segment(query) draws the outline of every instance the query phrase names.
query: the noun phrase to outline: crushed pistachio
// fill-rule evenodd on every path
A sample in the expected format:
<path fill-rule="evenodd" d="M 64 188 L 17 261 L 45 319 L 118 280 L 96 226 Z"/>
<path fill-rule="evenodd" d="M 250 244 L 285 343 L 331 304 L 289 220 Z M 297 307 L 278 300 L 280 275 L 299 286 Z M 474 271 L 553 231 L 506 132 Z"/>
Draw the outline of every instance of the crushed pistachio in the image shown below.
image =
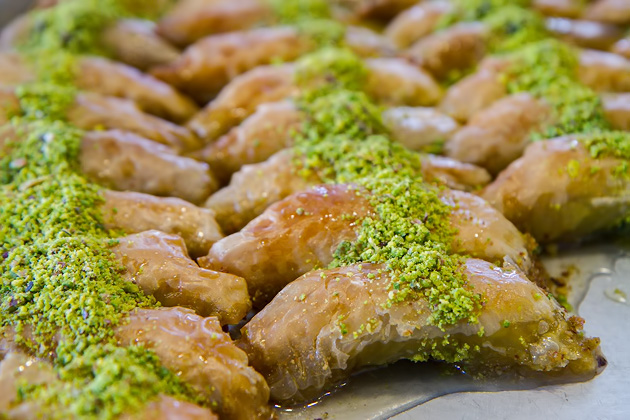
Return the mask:
<path fill-rule="evenodd" d="M 153 299 L 145 296 L 134 284 L 124 281 L 119 274 L 120 268 L 109 248 L 112 244 L 104 228 L 98 206 L 102 201 L 98 187 L 89 183 L 76 172 L 76 159 L 81 132 L 61 122 L 44 120 L 16 125 L 19 141 L 12 146 L 10 154 L 0 161 L 2 184 L 0 192 L 0 243 L 2 282 L 0 289 L 3 328 L 8 328 L 16 335 L 15 339 L 41 357 L 48 357 L 52 351 L 55 355 L 54 364 L 61 381 L 31 390 L 29 398 L 41 398 L 62 416 L 92 416 L 99 412 L 105 419 L 120 414 L 124 407 L 133 408 L 162 392 L 178 394 L 181 388 L 170 386 L 159 378 L 180 383 L 160 370 L 159 376 L 152 365 L 130 363 L 138 359 L 121 357 L 121 353 L 138 351 L 116 347 L 112 337 L 112 330 L 128 312 L 137 307 L 150 307 L 156 304 Z M 102 354 L 101 368 L 119 372 L 122 378 L 140 375 L 153 378 L 151 386 L 145 385 L 140 393 L 130 392 L 125 381 L 110 385 L 106 394 L 87 392 L 103 380 L 99 372 L 92 369 L 93 360 L 85 357 L 88 350 Z M 25 164 L 12 168 L 11 163 L 20 158 Z M 112 400 L 111 404 L 101 405 L 103 398 Z M 73 404 L 66 404 L 64 399 L 71 399 Z"/>
<path fill-rule="evenodd" d="M 543 40 L 550 36 L 546 28 L 544 18 L 537 12 L 513 5 L 509 5 L 501 8 L 485 17 L 482 21 L 488 28 L 490 32 L 489 41 L 489 50 L 498 53 L 512 51 L 521 47 L 526 44 Z"/>
<path fill-rule="evenodd" d="M 0 162 L 0 304 L 1 310 L 0 329 L 36 355 L 51 360 L 57 374 L 57 381 L 20 390 L 21 399 L 37 399 L 39 407 L 54 418 L 112 418 L 139 408 L 159 394 L 169 394 L 185 400 L 198 401 L 195 393 L 161 365 L 154 353 L 141 347 L 119 347 L 113 337 L 113 330 L 133 308 L 157 306 L 155 300 L 144 295 L 137 286 L 122 279 L 119 265 L 110 249 L 115 244 L 104 227 L 99 208 L 102 200 L 98 186 L 90 183 L 79 173 L 77 158 L 83 132 L 65 122 L 66 110 L 73 102 L 77 90 L 73 85 L 76 54 L 102 52 L 99 42 L 101 30 L 116 18 L 142 15 L 156 9 L 156 2 L 123 0 L 67 0 L 54 7 L 33 13 L 34 29 L 28 41 L 21 48 L 26 57 L 38 59 L 38 81 L 15 88 L 21 109 L 6 128 L 15 133 L 5 145 Z"/>
<path fill-rule="evenodd" d="M 276 19 L 281 23 L 290 24 L 306 20 L 319 19 L 327 19 L 331 17 L 331 13 L 329 3 L 327 0 L 302 0 L 298 1 L 292 0 L 268 0 L 271 6 Z"/>
<path fill-rule="evenodd" d="M 107 53 L 100 41 L 100 37 L 106 27 L 117 19 L 130 17 L 151 18 L 157 18 L 174 0 L 169 0 L 66 0 L 53 7 L 32 11 L 33 25 L 34 29 L 26 44 L 27 49 L 40 50 L 46 50 L 56 53 L 60 51 L 64 51 L 74 54 L 103 54 Z"/>
<path fill-rule="evenodd" d="M 456 9 L 455 14 L 458 20 L 469 21 L 479 20 L 485 18 L 494 13 L 499 12 L 510 6 L 516 6 L 522 8 L 528 7 L 532 0 L 451 0 Z"/>
<path fill-rule="evenodd" d="M 483 337 L 485 334 L 485 329 L 482 325 L 479 329 L 479 331 L 477 333 L 478 337 Z"/>
<path fill-rule="evenodd" d="M 301 35 L 307 38 L 319 48 L 330 46 L 338 46 L 342 44 L 345 37 L 346 29 L 344 25 L 333 20 L 325 19 L 313 19 L 311 20 L 306 20 L 296 23 L 296 27 Z"/>
<path fill-rule="evenodd" d="M 437 25 L 438 29 L 448 27 L 458 22 L 462 22 L 478 21 L 488 17 L 495 13 L 499 12 L 506 7 L 513 6 L 523 8 L 527 7 L 531 2 L 531 0 L 452 0 L 453 11 L 441 17 Z"/>
<path fill-rule="evenodd" d="M 630 160 L 630 132 L 620 131 L 604 131 L 580 135 L 576 138 L 583 143 L 593 158 L 606 157 L 614 157 L 619 159 Z"/>
<path fill-rule="evenodd" d="M 580 166 L 580 162 L 574 159 L 573 159 L 568 162 L 567 167 L 567 171 L 568 175 L 572 178 L 577 178 L 579 174 Z"/>
<path fill-rule="evenodd" d="M 112 330 L 132 308 L 157 305 L 134 285 L 123 281 L 109 246 L 115 244 L 104 229 L 98 209 L 101 199 L 98 187 L 89 183 L 78 172 L 76 159 L 82 132 L 64 122 L 66 111 L 77 93 L 73 85 L 77 54 L 108 54 L 100 41 L 100 33 L 115 20 L 126 17 L 154 17 L 173 1 L 169 0 L 67 0 L 52 8 L 32 13 L 34 31 L 21 50 L 38 64 L 38 82 L 17 88 L 22 113 L 10 122 L 18 134 L 0 163 L 0 250 L 2 327 L 16 332 L 18 341 L 42 356 L 53 354 L 59 382 L 22 391 L 23 398 L 36 398 L 59 417 L 113 417 L 138 407 L 162 392 L 197 402 L 197 396 L 172 373 L 162 367 L 154 353 L 140 347 L 118 347 L 112 337 Z M 376 214 L 361 221 L 356 241 L 339 244 L 331 268 L 365 262 L 383 264 L 390 279 L 388 306 L 415 299 L 427 299 L 432 312 L 429 321 L 441 328 L 463 321 L 475 323 L 483 298 L 471 291 L 463 271 L 463 257 L 449 253 L 454 233 L 449 223 L 450 207 L 440 200 L 440 189 L 422 182 L 420 156 L 391 141 L 380 117 L 382 111 L 361 92 L 367 73 L 361 59 L 342 47 L 346 28 L 331 19 L 327 0 L 269 0 L 279 22 L 294 25 L 320 49 L 297 62 L 296 82 L 303 88 L 298 104 L 308 117 L 304 130 L 296 134 L 296 164 L 303 175 L 315 173 L 326 182 L 351 184 L 371 202 Z M 574 49 L 557 41 L 540 41 L 548 37 L 541 16 L 524 9 L 531 0 L 453 0 L 457 11 L 443 19 L 441 24 L 482 19 L 491 32 L 489 47 L 491 52 L 510 52 L 513 63 L 505 77 L 509 93 L 527 91 L 551 104 L 556 120 L 534 137 L 541 139 L 576 133 L 593 157 L 610 156 L 630 160 L 630 133 L 609 131 L 598 96 L 576 80 L 577 56 Z M 480 349 L 446 336 L 441 342 L 426 342 L 414 360 L 438 359 L 458 363 Z M 373 331 L 377 321 L 370 318 L 352 336 Z M 341 317 L 337 322 L 342 335 L 349 332 Z M 29 340 L 25 331 L 33 327 L 35 342 Z M 577 175 L 578 166 L 570 162 L 568 171 Z M 627 161 L 617 172 L 628 174 Z M 303 208 L 295 213 L 307 215 Z"/>
<path fill-rule="evenodd" d="M 362 60 L 349 50 L 340 48 L 327 47 L 306 56 L 297 61 L 295 75 L 296 84 L 301 88 L 315 90 L 320 94 L 325 87 L 331 90 L 341 88 L 353 90 L 362 90 L 367 76 L 367 70 Z"/>
<path fill-rule="evenodd" d="M 426 339 L 421 342 L 417 354 L 409 358 L 411 361 L 418 362 L 425 362 L 432 359 L 444 361 L 448 363 L 457 363 L 468 360 L 471 356 L 471 352 L 479 352 L 479 347 L 475 346 L 471 347 L 468 343 L 461 343 L 457 340 L 452 338 L 447 335 L 445 339 L 441 341 L 437 340 L 432 340 Z"/>
<path fill-rule="evenodd" d="M 512 63 L 506 74 L 507 88 L 510 93 L 527 92 L 547 102 L 552 107 L 554 121 L 533 137 L 537 140 L 556 137 L 567 134 L 590 133 L 611 129 L 605 118 L 600 98 L 595 92 L 579 83 L 576 73 L 578 62 L 577 52 L 574 48 L 556 40 L 546 40 L 525 46 L 509 56 Z"/>
<path fill-rule="evenodd" d="M 512 63 L 506 74 L 507 89 L 510 93 L 527 92 L 543 100 L 550 105 L 553 111 L 553 122 L 532 136 L 534 140 L 548 139 L 570 134 L 585 145 L 593 158 L 606 157 L 613 157 L 624 160 L 615 172 L 615 176 L 627 176 L 627 160 L 630 160 L 630 134 L 622 131 L 613 131 L 605 118 L 601 100 L 597 93 L 580 83 L 577 77 L 578 60 L 577 51 L 572 47 L 556 40 L 547 40 L 526 45 L 509 56 Z M 570 161 L 566 168 L 570 177 L 577 177 L 579 172 L 579 161 Z M 590 171 L 598 171 L 595 167 Z"/>
<path fill-rule="evenodd" d="M 489 53 L 503 53 L 515 50 L 529 43 L 546 39 L 549 35 L 545 25 L 545 18 L 537 12 L 526 8 L 531 0 L 454 0 L 453 5 L 453 11 L 442 17 L 437 25 L 439 29 L 444 29 L 455 23 L 477 21 L 483 23 L 487 30 L 486 46 Z M 454 69 L 443 82 L 447 87 L 460 80 L 475 69 L 472 68 Z"/>
<path fill-rule="evenodd" d="M 47 82 L 37 82 L 23 85 L 17 87 L 15 93 L 19 100 L 22 116 L 29 120 L 37 120 L 46 119 L 54 121 L 65 121 L 67 112 L 74 102 L 77 90 L 71 85 L 63 85 Z"/>
<path fill-rule="evenodd" d="M 157 393 L 185 395 L 195 395 L 194 391 L 180 380 L 175 374 L 162 367 L 160 361 L 155 355 L 141 347 L 133 346 L 124 349 L 111 344 L 87 347 L 82 353 L 80 358 L 70 363 L 59 371 L 59 380 L 45 386 L 26 386 L 22 393 L 50 410 L 46 415 L 51 418 L 68 418 L 66 413 L 72 413 L 74 418 L 109 418 L 142 408 L 143 402 L 154 398 Z M 77 381 L 77 378 L 84 377 L 87 368 L 92 370 L 93 380 L 87 382 Z M 201 404 L 206 402 L 192 396 L 191 400 Z M 120 393 L 121 384 L 127 389 L 126 393 Z M 49 416 L 50 412 L 56 413 L 52 416 Z"/>
<path fill-rule="evenodd" d="M 558 303 L 564 307 L 567 311 L 571 312 L 573 311 L 573 307 L 568 300 L 567 294 L 563 293 L 558 293 L 552 296 L 557 300 Z"/>
<path fill-rule="evenodd" d="M 453 232 L 449 223 L 450 207 L 440 200 L 438 189 L 422 182 L 419 155 L 390 140 L 382 123 L 380 109 L 363 93 L 334 85 L 337 79 L 333 79 L 332 86 L 307 91 L 298 102 L 309 119 L 296 140 L 296 163 L 301 173 L 306 175 L 315 173 L 324 181 L 358 186 L 357 194 L 366 194 L 378 217 L 367 217 L 361 222 L 356 241 L 340 243 L 330 267 L 345 266 L 362 262 L 384 264 L 391 278 L 389 305 L 412 299 L 425 298 L 430 304 L 433 311 L 429 321 L 442 328 L 462 320 L 474 322 L 482 298 L 468 288 L 466 278 L 462 271 L 462 259 L 449 253 Z"/>
<path fill-rule="evenodd" d="M 333 135 L 338 135 L 345 138 L 351 137 L 381 134 L 385 134 L 386 130 L 381 119 L 381 109 L 370 101 L 364 93 L 350 90 L 338 89 L 329 93 L 325 93 L 329 89 L 323 88 L 324 93 L 317 90 L 305 92 L 304 97 L 310 100 L 298 100 L 298 106 L 306 112 L 309 122 L 303 130 L 303 134 L 297 138 L 312 139 L 304 144 L 314 145 L 318 144 L 318 139 Z"/>

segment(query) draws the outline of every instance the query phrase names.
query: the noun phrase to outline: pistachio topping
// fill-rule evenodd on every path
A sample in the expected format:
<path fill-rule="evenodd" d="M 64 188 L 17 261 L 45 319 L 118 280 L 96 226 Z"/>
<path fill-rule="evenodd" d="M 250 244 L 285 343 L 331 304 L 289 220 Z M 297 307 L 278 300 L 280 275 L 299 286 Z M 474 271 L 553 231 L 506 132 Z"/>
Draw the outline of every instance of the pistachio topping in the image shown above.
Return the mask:
<path fill-rule="evenodd" d="M 73 85 L 80 54 L 109 55 L 100 40 L 103 30 L 118 19 L 134 17 L 155 18 L 174 0 L 66 0 L 51 8 L 32 12 L 32 32 L 20 51 L 37 65 L 37 81 L 15 88 L 21 109 L 3 129 L 14 133 L 2 147 L 0 159 L 0 336 L 53 363 L 57 379 L 45 385 L 24 385 L 19 394 L 23 400 L 37 400 L 39 407 L 54 418 L 112 418 L 138 409 L 161 393 L 211 406 L 162 364 L 154 352 L 138 346 L 121 347 L 112 333 L 131 310 L 158 306 L 154 298 L 145 296 L 137 286 L 122 279 L 120 266 L 111 251 L 117 232 L 106 231 L 99 209 L 102 199 L 99 188 L 81 175 L 77 159 L 83 132 L 65 121 L 68 108 L 72 106 L 78 89 Z M 465 256 L 453 254 L 450 246 L 456 233 L 449 220 L 453 209 L 441 199 L 441 187 L 422 181 L 420 155 L 393 141 L 381 120 L 382 109 L 363 92 L 368 70 L 362 60 L 344 47 L 345 26 L 332 19 L 328 0 L 268 0 L 280 24 L 292 25 L 318 49 L 296 62 L 295 82 L 302 90 L 296 102 L 308 119 L 295 138 L 295 169 L 304 176 L 317 175 L 323 182 L 347 184 L 369 200 L 375 214 L 358 222 L 356 241 L 340 243 L 330 268 L 366 262 L 381 264 L 390 276 L 388 307 L 423 298 L 431 307 L 430 323 L 442 329 L 459 322 L 475 323 L 484 298 L 472 290 L 463 271 Z M 550 40 L 541 15 L 525 9 L 531 0 L 452 0 L 457 11 L 442 19 L 443 26 L 459 21 L 481 21 L 488 27 L 488 51 L 503 54 L 511 63 L 502 76 L 509 93 L 527 92 L 551 105 L 554 121 L 533 136 L 535 141 L 570 134 L 583 143 L 593 158 L 608 156 L 630 161 L 630 133 L 610 130 L 598 95 L 577 79 L 578 51 L 562 42 Z M 415 360 L 438 359 L 457 363 L 480 349 L 447 336 L 439 343 L 426 341 L 427 351 L 416 354 Z M 336 322 L 342 334 L 357 334 L 372 325 L 368 318 L 358 331 L 350 331 L 340 317 Z M 579 162 L 569 162 L 568 174 L 579 174 Z M 307 217 L 308 209 L 298 208 L 295 214 Z M 627 176 L 628 164 L 619 167 L 620 175 Z M 501 326 L 513 329 L 508 319 Z"/>
<path fill-rule="evenodd" d="M 546 29 L 544 20 L 542 16 L 536 12 L 513 5 L 509 5 L 487 15 L 482 21 L 490 30 L 489 44 L 490 50 L 499 53 L 513 50 L 521 47 L 526 44 L 546 39 L 549 35 Z"/>
<path fill-rule="evenodd" d="M 305 20 L 316 19 L 327 19 L 331 17 L 331 12 L 329 2 L 325 0 L 302 0 L 298 1 L 284 0 L 268 0 L 277 19 L 281 23 L 293 23 Z"/>
<path fill-rule="evenodd" d="M 333 90 L 339 87 L 359 91 L 363 88 L 367 75 L 367 70 L 362 60 L 349 50 L 341 48 L 330 47 L 326 47 L 305 56 L 296 62 L 295 82 L 303 89 L 311 89 L 315 93 L 319 94 L 324 93 L 324 89 L 328 89 Z"/>
<path fill-rule="evenodd" d="M 80 0 L 68 0 L 59 3 L 54 7 L 33 11 L 34 29 L 26 45 L 28 49 L 47 50 L 52 52 L 65 51 L 74 54 L 102 54 L 106 52 L 100 40 L 100 36 L 106 27 L 118 19 L 127 17 L 148 18 L 157 18 L 174 0 Z"/>
<path fill-rule="evenodd" d="M 459 21 L 477 21 L 486 18 L 494 13 L 499 12 L 505 7 L 514 6 L 524 8 L 530 5 L 531 0 L 451 0 L 454 7 L 452 12 L 447 14 L 441 18 L 438 27 L 443 28 L 451 25 Z"/>
<path fill-rule="evenodd" d="M 342 44 L 344 40 L 346 29 L 344 25 L 333 20 L 325 19 L 312 19 L 297 22 L 296 25 L 297 29 L 301 35 L 305 37 L 315 44 L 318 48 L 330 46 L 338 46 Z"/>
<path fill-rule="evenodd" d="M 61 122 L 44 119 L 36 122 L 25 122 L 16 117 L 12 123 L 18 139 L 14 144 L 9 144 L 10 153 L 1 160 L 2 184 L 0 191 L 0 248 L 2 327 L 18 345 L 24 346 L 40 357 L 52 359 L 60 381 L 28 390 L 27 398 L 37 398 L 43 410 L 54 408 L 60 417 L 88 417 L 98 415 L 106 419 L 139 406 L 160 393 L 174 394 L 190 400 L 193 396 L 175 375 L 162 368 L 150 352 L 137 348 L 119 348 L 112 337 L 112 329 L 124 319 L 125 314 L 137 307 L 151 307 L 157 305 L 153 299 L 145 296 L 134 284 L 124 281 L 120 275 L 120 268 L 109 248 L 113 243 L 103 225 L 98 206 L 102 200 L 98 187 L 88 182 L 76 172 L 76 160 L 81 132 Z M 110 375 L 106 393 L 99 392 L 106 375 Z M 93 370 L 96 354 L 98 369 Z"/>
<path fill-rule="evenodd" d="M 35 14 L 35 29 L 22 51 L 28 56 L 42 58 L 37 82 L 15 88 L 21 109 L 3 129 L 12 133 L 3 146 L 3 155 L 0 159 L 0 270 L 3 279 L 0 285 L 1 331 L 5 338 L 41 357 L 52 361 L 58 380 L 45 385 L 25 386 L 20 392 L 20 398 L 37 401 L 37 407 L 53 418 L 112 418 L 139 408 L 160 394 L 170 394 L 182 399 L 196 401 L 197 397 L 176 375 L 163 367 L 152 352 L 137 346 L 119 347 L 113 336 L 113 328 L 123 322 L 126 314 L 136 308 L 157 306 L 155 300 L 144 295 L 137 286 L 122 279 L 119 265 L 110 249 L 115 242 L 104 228 L 99 208 L 102 199 L 97 186 L 89 182 L 79 173 L 77 161 L 82 132 L 64 121 L 67 109 L 73 102 L 77 89 L 72 85 L 75 54 L 101 52 L 97 37 L 105 25 L 117 18 L 151 11 L 153 2 L 134 2 L 126 0 L 88 1 L 71 0 Z"/>
<path fill-rule="evenodd" d="M 510 1 L 506 0 L 455 0 L 452 12 L 443 16 L 438 27 L 443 29 L 457 22 L 463 22 L 478 21 L 484 24 L 488 32 L 485 41 L 488 52 L 497 54 L 516 50 L 526 44 L 546 39 L 550 36 L 546 28 L 544 17 L 537 12 L 526 8 L 530 4 L 529 0 Z M 444 83 L 448 86 L 457 81 L 473 70 L 473 68 L 454 70 Z"/>
<path fill-rule="evenodd" d="M 509 57 L 512 63 L 506 74 L 507 86 L 509 93 L 527 92 L 546 101 L 554 111 L 554 123 L 545 127 L 542 132 L 536 133 L 535 138 L 552 138 L 567 134 L 588 133 L 611 129 L 604 117 L 603 110 L 600 98 L 595 92 L 579 83 L 576 76 L 578 63 L 577 50 L 557 40 L 546 40 L 524 46 Z"/>
<path fill-rule="evenodd" d="M 60 380 L 46 386 L 24 386 L 21 393 L 52 410 L 46 413 L 50 418 L 69 418 L 69 414 L 74 418 L 109 418 L 141 408 L 145 401 L 151 400 L 158 394 L 168 394 L 182 396 L 191 395 L 187 399 L 201 404 L 206 402 L 197 398 L 192 389 L 180 381 L 177 376 L 163 367 L 155 354 L 137 346 L 123 348 L 110 344 L 86 347 L 80 357 L 67 364 L 59 373 Z M 76 380 L 85 376 L 88 370 L 93 379 L 87 382 Z M 50 417 L 50 412 L 56 413 Z"/>
<path fill-rule="evenodd" d="M 577 139 L 581 141 L 589 151 L 593 158 L 606 157 L 613 157 L 625 160 L 630 160 L 630 133 L 623 131 L 603 131 L 599 132 L 578 135 Z"/>
<path fill-rule="evenodd" d="M 460 20 L 472 21 L 482 19 L 498 11 L 502 11 L 505 7 L 516 6 L 522 8 L 528 7 L 532 0 L 452 0 L 456 9 L 456 14 Z"/>
<path fill-rule="evenodd" d="M 364 218 L 359 229 L 357 241 L 340 243 L 330 267 L 344 266 L 360 262 L 383 263 L 391 275 L 389 306 L 411 299 L 426 298 L 432 307 L 431 322 L 442 328 L 460 321 L 475 322 L 482 298 L 468 288 L 466 278 L 462 271 L 462 258 L 449 252 L 454 232 L 449 223 L 451 208 L 440 200 L 438 188 L 424 183 L 421 176 L 420 155 L 392 142 L 382 124 L 379 109 L 364 93 L 338 87 L 337 78 L 332 78 L 330 86 L 306 91 L 299 104 L 310 119 L 296 140 L 297 164 L 300 172 L 307 176 L 314 172 L 325 182 L 350 184 L 357 186 L 357 194 L 366 194 L 379 217 Z"/>

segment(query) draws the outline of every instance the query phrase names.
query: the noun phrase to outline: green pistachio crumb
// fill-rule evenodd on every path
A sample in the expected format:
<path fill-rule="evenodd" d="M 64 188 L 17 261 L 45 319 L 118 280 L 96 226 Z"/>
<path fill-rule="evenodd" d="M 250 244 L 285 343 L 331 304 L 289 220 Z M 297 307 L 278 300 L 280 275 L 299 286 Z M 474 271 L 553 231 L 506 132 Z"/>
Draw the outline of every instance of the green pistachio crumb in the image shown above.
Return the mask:
<path fill-rule="evenodd" d="M 292 0 L 268 0 L 277 19 L 281 23 L 294 23 L 306 20 L 319 19 L 327 19 L 331 17 L 330 7 L 328 1 L 324 0 L 302 0 L 298 1 Z"/>
<path fill-rule="evenodd" d="M 171 1 L 125 0 L 67 0 L 52 8 L 32 12 L 34 30 L 19 51 L 37 64 L 37 81 L 16 87 L 20 108 L 9 123 L 9 129 L 16 134 L 4 145 L 0 162 L 0 307 L 3 315 L 0 319 L 0 330 L 13 336 L 16 342 L 37 356 L 51 358 L 58 379 L 44 385 L 29 385 L 21 388 L 20 400 L 37 400 L 39 406 L 50 418 L 96 418 L 109 419 L 139 409 L 161 393 L 200 403 L 197 393 L 187 386 L 173 373 L 164 368 L 153 352 L 137 346 L 119 347 L 113 337 L 113 330 L 132 309 L 157 306 L 156 300 L 143 294 L 137 286 L 121 277 L 121 268 L 110 248 L 116 243 L 105 229 L 100 209 L 103 199 L 99 188 L 81 176 L 78 160 L 79 148 L 83 132 L 66 122 L 67 109 L 73 104 L 77 89 L 73 84 L 77 54 L 105 53 L 100 44 L 100 35 L 105 27 L 119 18 L 153 15 L 160 5 Z"/>
<path fill-rule="evenodd" d="M 298 173 L 316 174 L 326 182 L 359 185 L 359 190 L 368 191 L 367 197 L 377 213 L 376 217 L 365 217 L 361 223 L 354 242 L 341 242 L 330 267 L 346 266 L 362 262 L 384 264 L 391 278 L 389 301 L 384 304 L 387 308 L 410 299 L 427 299 L 433 311 L 429 321 L 442 328 L 462 320 L 474 322 L 482 298 L 468 289 L 466 278 L 462 271 L 463 259 L 449 252 L 454 232 L 450 227 L 449 216 L 452 209 L 439 198 L 439 189 L 422 181 L 420 155 L 390 140 L 381 120 L 380 111 L 365 94 L 338 83 L 339 78 L 331 78 L 330 85 L 307 90 L 298 101 L 308 120 L 296 142 Z M 343 62 L 353 62 L 347 56 Z M 310 62 L 308 56 L 303 62 Z"/>
<path fill-rule="evenodd" d="M 580 162 L 574 159 L 573 159 L 568 162 L 567 167 L 567 171 L 568 175 L 572 178 L 577 178 L 579 174 L 580 166 Z"/>

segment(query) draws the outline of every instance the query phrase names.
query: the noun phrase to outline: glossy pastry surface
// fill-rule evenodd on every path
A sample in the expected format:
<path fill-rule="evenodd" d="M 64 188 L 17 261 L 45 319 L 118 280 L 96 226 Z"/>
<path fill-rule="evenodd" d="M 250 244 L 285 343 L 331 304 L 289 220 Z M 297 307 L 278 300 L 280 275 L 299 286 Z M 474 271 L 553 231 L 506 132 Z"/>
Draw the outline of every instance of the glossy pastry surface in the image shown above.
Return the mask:
<path fill-rule="evenodd" d="M 277 413 L 272 405 L 301 406 L 322 398 L 357 372 L 406 360 L 444 363 L 481 377 L 573 382 L 591 380 L 607 365 L 594 331 L 583 330 L 584 320 L 568 312 L 567 288 L 549 276 L 541 262 L 551 250 L 624 235 L 630 218 L 630 88 L 629 7 L 621 0 L 481 0 L 242 0 L 44 0 L 0 33 L 0 395 L 0 418 L 195 419 L 273 419 Z"/>

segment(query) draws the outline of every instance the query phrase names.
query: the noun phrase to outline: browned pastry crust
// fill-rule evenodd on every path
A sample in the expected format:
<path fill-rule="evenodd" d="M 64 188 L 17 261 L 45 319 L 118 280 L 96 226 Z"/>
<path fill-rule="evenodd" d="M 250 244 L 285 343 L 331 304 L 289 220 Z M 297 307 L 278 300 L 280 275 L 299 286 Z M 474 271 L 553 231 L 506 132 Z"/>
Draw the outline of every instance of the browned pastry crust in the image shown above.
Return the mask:
<path fill-rule="evenodd" d="M 251 307 L 247 286 L 243 279 L 233 275 L 200 268 L 188 255 L 184 242 L 179 236 L 152 230 L 120 238 L 113 251 L 125 269 L 123 278 L 138 285 L 145 294 L 154 296 L 158 302 L 167 307 L 180 306 L 192 309 L 201 316 L 216 316 L 222 324 L 236 324 L 244 318 Z"/>
<path fill-rule="evenodd" d="M 488 372 L 516 371 L 527 374 L 565 375 L 583 380 L 593 377 L 605 364 L 598 346 L 600 340 L 584 338 L 580 333 L 581 320 L 570 318 L 555 301 L 544 297 L 544 292 L 519 272 L 500 269 L 485 261 L 469 259 L 464 268 L 472 288 L 484 295 L 485 301 L 477 324 L 462 322 L 442 330 L 428 322 L 431 311 L 427 302 L 421 298 L 388 305 L 390 276 L 380 265 L 362 264 L 335 269 L 310 272 L 288 286 L 246 325 L 240 345 L 250 356 L 252 365 L 263 374 L 270 386 L 272 399 L 285 403 L 309 401 L 361 368 L 387 364 L 403 358 L 431 359 L 434 355 Z M 458 356 L 457 346 L 470 349 Z M 446 334 L 448 345 L 442 344 Z"/>
<path fill-rule="evenodd" d="M 531 233 L 537 241 L 542 243 L 578 240 L 598 231 L 604 231 L 616 225 L 628 212 L 629 206 L 627 192 L 630 187 L 627 178 L 614 175 L 616 169 L 623 165 L 623 160 L 610 157 L 593 158 L 585 146 L 570 136 L 530 144 L 522 157 L 514 162 L 497 177 L 481 194 L 486 200 L 500 211 L 522 231 Z"/>
<path fill-rule="evenodd" d="M 94 131 L 86 133 L 81 143 L 80 160 L 82 171 L 89 177 L 110 188 L 121 190 L 128 190 L 161 196 L 173 196 L 185 199 L 193 203 L 201 203 L 219 187 L 207 164 L 190 158 L 179 156 L 167 147 L 130 133 L 119 131 Z"/>
<path fill-rule="evenodd" d="M 155 352 L 165 366 L 175 372 L 180 372 L 180 378 L 195 388 L 213 404 L 219 416 L 236 420 L 267 419 L 272 417 L 271 409 L 267 404 L 269 397 L 269 389 L 263 377 L 248 365 L 248 357 L 244 352 L 235 346 L 229 336 L 223 332 L 217 319 L 213 317 L 203 318 L 186 309 L 178 308 L 140 309 L 130 314 L 127 323 L 116 328 L 116 337 L 122 345 L 142 345 Z"/>

